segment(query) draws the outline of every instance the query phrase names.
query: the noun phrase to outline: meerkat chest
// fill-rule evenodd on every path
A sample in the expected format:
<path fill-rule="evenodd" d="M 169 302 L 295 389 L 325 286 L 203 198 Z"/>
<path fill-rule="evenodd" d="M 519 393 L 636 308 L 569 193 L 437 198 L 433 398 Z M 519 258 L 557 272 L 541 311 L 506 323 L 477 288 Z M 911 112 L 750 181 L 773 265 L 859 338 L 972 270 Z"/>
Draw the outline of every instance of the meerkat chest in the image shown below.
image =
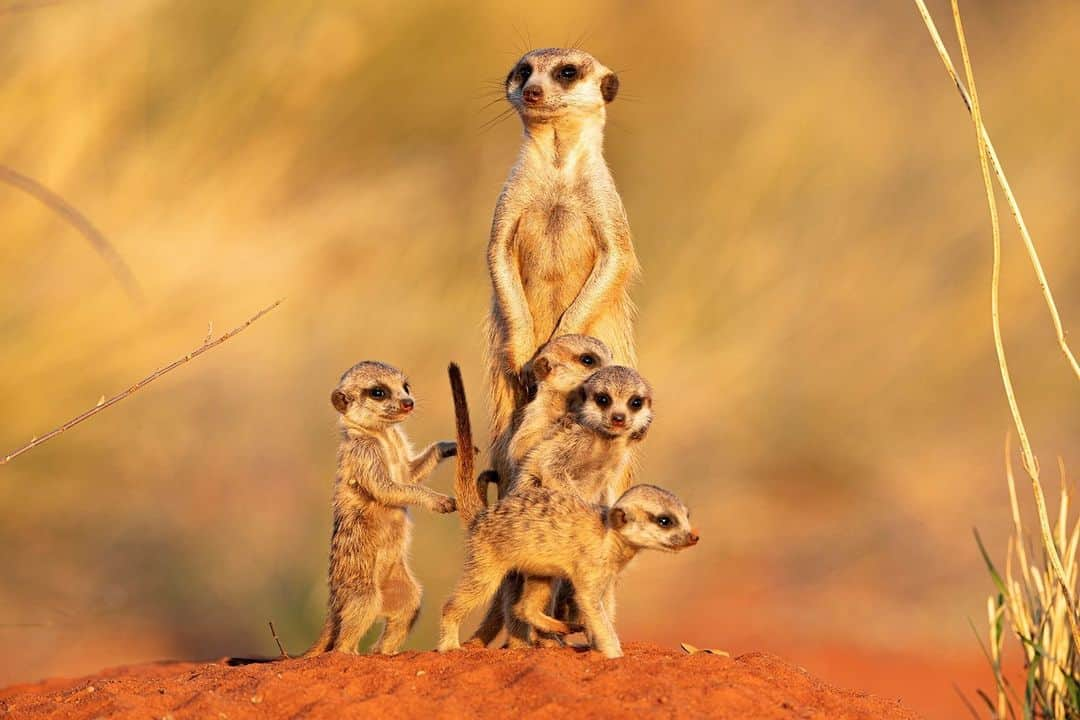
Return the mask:
<path fill-rule="evenodd" d="M 522 212 L 516 239 L 518 244 L 523 282 L 527 285 L 577 284 L 576 290 L 588 275 L 596 256 L 597 244 L 592 228 L 581 201 L 577 198 L 554 191 L 537 199 Z"/>
<path fill-rule="evenodd" d="M 408 450 L 406 446 L 404 438 L 397 433 L 392 432 L 379 439 L 379 449 L 384 459 L 388 476 L 392 482 L 403 484 L 410 483 Z"/>

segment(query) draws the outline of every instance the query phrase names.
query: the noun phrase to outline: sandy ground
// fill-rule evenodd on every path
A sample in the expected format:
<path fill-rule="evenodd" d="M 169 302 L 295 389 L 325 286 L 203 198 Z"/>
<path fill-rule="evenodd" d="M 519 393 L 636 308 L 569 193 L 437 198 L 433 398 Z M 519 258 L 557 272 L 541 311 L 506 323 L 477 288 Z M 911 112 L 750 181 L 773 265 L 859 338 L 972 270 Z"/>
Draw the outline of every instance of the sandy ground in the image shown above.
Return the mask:
<path fill-rule="evenodd" d="M 833 687 L 775 656 L 753 652 L 734 658 L 684 653 L 646 644 L 629 644 L 625 658 L 611 662 L 594 653 L 554 650 L 516 651 L 474 650 L 446 655 L 409 652 L 393 657 L 331 655 L 233 667 L 222 663 L 169 662 L 120 667 L 75 680 L 57 679 L 0 689 L 0 714 L 16 718 L 146 718 L 503 717 L 556 718 L 573 712 L 576 716 L 622 718 L 629 716 L 742 718 L 917 719 L 896 700 Z"/>

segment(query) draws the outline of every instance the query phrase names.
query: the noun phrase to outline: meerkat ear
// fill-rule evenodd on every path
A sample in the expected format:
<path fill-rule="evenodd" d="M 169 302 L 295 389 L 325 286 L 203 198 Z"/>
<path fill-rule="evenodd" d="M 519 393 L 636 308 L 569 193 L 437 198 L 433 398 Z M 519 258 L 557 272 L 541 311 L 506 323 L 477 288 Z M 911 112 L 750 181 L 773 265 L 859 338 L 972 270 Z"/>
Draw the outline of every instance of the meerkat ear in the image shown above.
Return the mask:
<path fill-rule="evenodd" d="M 552 369 L 550 362 L 547 358 L 540 356 L 531 364 L 531 373 L 534 379 L 538 382 L 542 382 L 550 373 Z"/>
<path fill-rule="evenodd" d="M 609 523 L 612 528 L 618 530 L 627 524 L 628 520 L 625 511 L 621 508 L 613 508 L 609 513 Z"/>
<path fill-rule="evenodd" d="M 350 402 L 348 396 L 341 389 L 335 389 L 331 396 L 331 401 L 333 405 L 338 412 L 344 414 L 348 408 Z"/>
<path fill-rule="evenodd" d="M 618 77 L 615 73 L 610 73 L 602 78 L 600 86 L 602 97 L 606 103 L 612 102 L 617 96 L 620 84 Z"/>

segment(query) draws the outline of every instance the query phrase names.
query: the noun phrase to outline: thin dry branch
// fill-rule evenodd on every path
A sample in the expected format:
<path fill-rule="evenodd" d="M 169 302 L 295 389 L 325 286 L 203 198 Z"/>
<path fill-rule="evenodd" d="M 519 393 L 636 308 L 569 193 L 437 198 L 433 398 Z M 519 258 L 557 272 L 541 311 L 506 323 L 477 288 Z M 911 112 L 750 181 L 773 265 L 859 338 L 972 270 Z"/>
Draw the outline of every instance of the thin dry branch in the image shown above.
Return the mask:
<path fill-rule="evenodd" d="M 993 168 L 995 174 L 1009 205 L 1011 213 L 1021 234 L 1028 255 L 1036 275 L 1053 324 L 1058 343 L 1077 377 L 1080 378 L 1080 364 L 1068 344 L 1060 316 L 1036 249 L 1014 194 L 1005 174 L 985 125 L 980 122 L 977 125 L 977 130 Z M 948 74 L 953 81 L 970 113 L 974 114 L 974 104 L 958 75 L 949 53 L 923 0 L 914 1 Z"/>
<path fill-rule="evenodd" d="M 141 301 L 143 297 L 141 289 L 134 275 L 124 260 L 112 245 L 90 220 L 62 197 L 33 179 L 5 166 L 0 164 L 0 181 L 25 192 L 33 197 L 60 216 L 86 238 L 110 266 L 130 297 L 136 301 Z"/>
<path fill-rule="evenodd" d="M 291 659 L 284 647 L 275 629 L 272 621 L 268 621 L 269 628 L 280 652 L 280 657 L 284 659 Z"/>
<path fill-rule="evenodd" d="M 0 461 L 0 465 L 4 465 L 20 455 L 60 434 L 124 399 L 153 381 L 235 336 L 281 304 L 284 300 L 280 299 L 269 306 L 261 310 L 241 325 L 213 340 L 208 339 L 200 346 L 178 359 L 160 368 L 122 392 L 107 399 L 102 399 L 92 408 L 82 413 L 42 436 L 33 438 L 30 442 L 7 455 Z"/>

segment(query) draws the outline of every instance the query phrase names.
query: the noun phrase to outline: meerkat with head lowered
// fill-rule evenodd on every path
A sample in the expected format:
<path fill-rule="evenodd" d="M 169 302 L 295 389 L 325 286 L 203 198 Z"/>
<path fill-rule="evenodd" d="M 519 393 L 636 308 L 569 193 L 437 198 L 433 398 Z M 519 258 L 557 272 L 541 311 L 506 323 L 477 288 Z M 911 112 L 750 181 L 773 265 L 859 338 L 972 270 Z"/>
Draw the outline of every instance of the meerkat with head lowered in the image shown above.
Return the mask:
<path fill-rule="evenodd" d="M 457 444 L 451 441 L 435 442 L 417 455 L 399 425 L 415 408 L 407 379 L 399 370 L 379 362 L 363 361 L 347 371 L 330 397 L 339 414 L 341 437 L 334 491 L 334 516 L 329 563 L 329 596 L 327 616 L 320 637 L 306 655 L 333 650 L 355 654 L 358 642 L 377 618 L 385 617 L 386 625 L 374 648 L 375 652 L 391 654 L 397 651 L 417 618 L 421 600 L 421 588 L 408 566 L 407 557 L 411 536 L 411 522 L 406 507 L 414 504 L 442 514 L 456 510 L 455 499 L 420 485 L 440 461 L 456 455 Z"/>
<path fill-rule="evenodd" d="M 619 86 L 618 76 L 587 53 L 570 49 L 542 49 L 527 53 L 513 66 L 505 82 L 506 97 L 521 117 L 525 132 L 521 151 L 497 202 L 488 248 L 488 261 L 493 290 L 493 302 L 487 329 L 493 443 L 515 422 L 515 411 L 528 400 L 523 371 L 537 349 L 550 340 L 569 333 L 596 336 L 609 347 L 616 363 L 635 365 L 632 325 L 634 310 L 627 289 L 639 270 L 624 208 L 602 153 L 606 104 L 615 99 Z M 496 472 L 507 473 L 505 457 L 493 457 Z"/>

